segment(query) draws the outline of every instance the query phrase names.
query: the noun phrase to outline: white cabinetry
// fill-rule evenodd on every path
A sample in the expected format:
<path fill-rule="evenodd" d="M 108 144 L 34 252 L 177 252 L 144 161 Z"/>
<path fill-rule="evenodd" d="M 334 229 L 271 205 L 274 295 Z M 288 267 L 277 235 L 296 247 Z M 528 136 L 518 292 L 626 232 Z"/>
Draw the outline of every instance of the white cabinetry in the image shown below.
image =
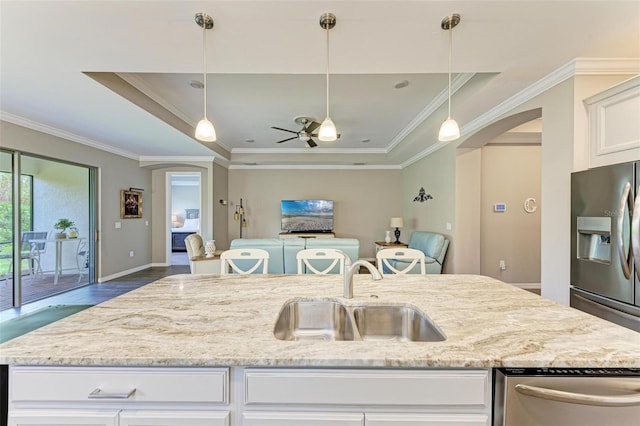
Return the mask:
<path fill-rule="evenodd" d="M 279 234 L 279 239 L 300 238 L 335 238 L 335 234 L 330 232 L 318 233 L 290 233 L 284 232 Z"/>
<path fill-rule="evenodd" d="M 229 386 L 228 369 L 202 368 L 136 368 L 82 367 L 39 367 L 11 366 L 9 381 L 9 425 L 90 425 L 137 426 L 161 424 L 167 426 L 229 426 L 228 392 Z"/>
<path fill-rule="evenodd" d="M 489 370 L 455 369 L 409 370 L 375 369 L 360 370 L 322 369 L 260 369 L 246 368 L 243 375 L 244 391 L 243 426 L 270 425 L 292 425 L 309 426 L 332 425 L 355 425 L 384 426 L 393 425 L 430 426 L 441 425 L 488 426 L 490 422 L 491 387 Z"/>
<path fill-rule="evenodd" d="M 25 425 L 36 426 L 71 425 L 94 426 L 118 426 L 118 411 L 114 410 L 108 411 L 84 410 L 43 410 L 38 409 L 34 410 L 22 410 L 9 416 L 9 425 L 21 426 Z"/>
<path fill-rule="evenodd" d="M 589 127 L 590 168 L 595 167 L 631 161 L 640 160 L 640 76 L 625 81 L 603 92 L 588 98 L 584 102 L 588 109 Z"/>

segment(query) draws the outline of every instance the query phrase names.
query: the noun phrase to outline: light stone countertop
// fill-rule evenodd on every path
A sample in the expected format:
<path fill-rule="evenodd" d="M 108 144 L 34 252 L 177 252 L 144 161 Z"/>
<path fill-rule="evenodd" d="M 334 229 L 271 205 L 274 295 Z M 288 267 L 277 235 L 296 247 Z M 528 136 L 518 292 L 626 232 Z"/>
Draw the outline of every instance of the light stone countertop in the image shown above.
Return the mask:
<path fill-rule="evenodd" d="M 33 365 L 152 366 L 268 366 L 335 367 L 625 367 L 640 368 L 640 334 L 493 279 L 474 275 L 387 276 L 381 281 L 372 281 L 369 274 L 355 275 L 353 303 L 410 303 L 425 312 L 447 335 L 445 342 L 315 341 L 279 341 L 272 334 L 276 318 L 284 302 L 295 297 L 342 297 L 343 283 L 341 276 L 291 275 L 250 276 L 178 275 L 165 278 L 0 345 L 0 363 Z"/>

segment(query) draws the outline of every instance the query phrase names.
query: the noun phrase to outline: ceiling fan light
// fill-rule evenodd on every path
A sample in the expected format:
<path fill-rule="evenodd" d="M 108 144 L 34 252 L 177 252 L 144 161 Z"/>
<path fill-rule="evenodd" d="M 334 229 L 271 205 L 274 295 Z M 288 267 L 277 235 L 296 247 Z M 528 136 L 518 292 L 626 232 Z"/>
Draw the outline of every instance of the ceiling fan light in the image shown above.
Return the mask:
<path fill-rule="evenodd" d="M 322 123 L 319 129 L 318 134 L 318 140 L 325 142 L 329 142 L 337 140 L 337 131 L 335 125 L 331 119 L 328 116 Z"/>
<path fill-rule="evenodd" d="M 446 142 L 455 140 L 460 137 L 460 132 L 459 127 L 457 123 L 454 119 L 449 118 L 443 122 L 440 128 L 438 140 L 442 142 Z"/>
<path fill-rule="evenodd" d="M 205 117 L 199 121 L 196 128 L 195 137 L 199 140 L 205 142 L 215 142 L 217 138 L 215 129 L 212 123 Z"/>

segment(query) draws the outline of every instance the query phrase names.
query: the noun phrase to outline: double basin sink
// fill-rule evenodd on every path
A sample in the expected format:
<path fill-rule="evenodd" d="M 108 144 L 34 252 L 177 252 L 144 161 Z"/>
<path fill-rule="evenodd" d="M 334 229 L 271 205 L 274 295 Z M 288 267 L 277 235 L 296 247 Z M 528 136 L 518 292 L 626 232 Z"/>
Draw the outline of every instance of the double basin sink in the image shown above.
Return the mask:
<path fill-rule="evenodd" d="M 421 342 L 433 342 L 446 340 L 446 336 L 432 320 L 418 309 L 408 304 L 347 304 L 341 299 L 295 299 L 285 302 L 278 316 L 274 329 L 274 335 L 277 339 L 289 341 L 308 340 L 341 341 L 385 340 Z"/>

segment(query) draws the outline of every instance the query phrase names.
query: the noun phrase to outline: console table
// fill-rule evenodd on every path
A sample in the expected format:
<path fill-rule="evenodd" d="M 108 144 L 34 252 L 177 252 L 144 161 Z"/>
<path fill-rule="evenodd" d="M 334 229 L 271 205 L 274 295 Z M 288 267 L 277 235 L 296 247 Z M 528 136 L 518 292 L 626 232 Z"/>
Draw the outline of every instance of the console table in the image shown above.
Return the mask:
<path fill-rule="evenodd" d="M 383 249 L 392 248 L 406 248 L 409 246 L 405 243 L 401 243 L 397 244 L 393 242 L 387 243 L 383 241 L 381 242 L 375 242 L 375 249 L 376 253 L 381 250 Z"/>
<path fill-rule="evenodd" d="M 335 234 L 327 232 L 317 233 L 292 233 L 284 232 L 279 234 L 279 239 L 296 238 L 335 238 Z"/>

